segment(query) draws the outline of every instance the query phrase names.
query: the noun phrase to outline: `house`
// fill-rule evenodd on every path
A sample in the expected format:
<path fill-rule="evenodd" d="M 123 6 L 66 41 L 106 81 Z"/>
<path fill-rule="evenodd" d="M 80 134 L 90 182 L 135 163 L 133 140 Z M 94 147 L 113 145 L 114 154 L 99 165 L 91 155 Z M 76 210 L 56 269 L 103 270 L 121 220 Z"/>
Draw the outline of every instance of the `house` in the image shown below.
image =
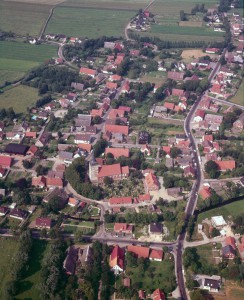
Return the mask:
<path fill-rule="evenodd" d="M 67 251 L 67 254 L 63 264 L 63 267 L 67 275 L 75 275 L 76 263 L 78 259 L 79 248 L 77 248 L 74 246 L 70 246 Z"/>
<path fill-rule="evenodd" d="M 77 127 L 86 126 L 90 126 L 91 124 L 91 119 L 92 119 L 91 115 L 79 114 L 78 113 L 78 117 L 75 120 L 75 126 Z"/>
<path fill-rule="evenodd" d="M 205 114 L 204 110 L 198 109 L 195 114 L 193 121 L 196 122 L 198 122 L 203 121 Z"/>
<path fill-rule="evenodd" d="M 151 249 L 150 256 L 149 254 L 149 259 L 153 261 L 162 261 L 163 259 L 164 254 L 162 250 L 156 249 Z"/>
<path fill-rule="evenodd" d="M 39 137 L 35 144 L 35 146 L 39 147 L 43 147 L 47 145 L 47 144 L 50 139 L 51 135 L 47 132 L 43 132 Z"/>
<path fill-rule="evenodd" d="M 72 207 L 74 207 L 78 206 L 79 202 L 80 204 L 79 200 L 76 199 L 72 197 L 69 197 L 68 201 L 68 205 Z"/>
<path fill-rule="evenodd" d="M 72 162 L 73 157 L 73 153 L 72 152 L 64 151 L 59 151 L 59 159 L 67 163 Z"/>
<path fill-rule="evenodd" d="M 120 75 L 114 74 L 110 76 L 109 80 L 114 81 L 120 81 L 122 78 Z"/>
<path fill-rule="evenodd" d="M 209 291 L 210 292 L 218 292 L 221 286 L 221 281 L 219 280 L 208 278 L 204 278 L 203 281 L 203 289 L 205 289 Z"/>
<path fill-rule="evenodd" d="M 236 256 L 236 248 L 235 239 L 232 237 L 229 236 L 225 238 L 224 243 L 224 247 L 222 247 L 222 256 L 225 258 L 230 259 L 234 259 Z"/>
<path fill-rule="evenodd" d="M 129 149 L 127 148 L 107 148 L 106 147 L 105 152 L 106 157 L 108 153 L 112 154 L 115 159 L 119 158 L 119 157 L 123 156 L 128 158 L 129 156 Z"/>
<path fill-rule="evenodd" d="M 75 89 L 75 90 L 82 91 L 84 90 L 84 84 L 75 82 L 72 82 L 71 85 L 71 87 Z"/>
<path fill-rule="evenodd" d="M 91 142 L 91 135 L 89 134 L 76 134 L 75 136 L 74 143 L 79 144 L 90 144 Z"/>
<path fill-rule="evenodd" d="M 224 220 L 223 216 L 214 216 L 212 217 L 211 218 L 211 222 L 214 227 L 219 228 L 223 227 L 223 226 L 227 225 L 226 221 Z"/>
<path fill-rule="evenodd" d="M 157 179 L 156 175 L 155 175 L 151 173 L 150 173 L 146 175 L 145 176 L 145 183 L 147 192 L 152 191 L 158 191 L 159 189 L 159 183 Z"/>
<path fill-rule="evenodd" d="M 183 80 L 184 76 L 184 72 L 180 72 L 170 71 L 166 74 L 168 75 L 168 79 L 171 79 L 177 81 Z"/>
<path fill-rule="evenodd" d="M 98 109 L 92 109 L 90 112 L 91 117 L 94 117 L 92 118 L 97 117 L 98 117 L 102 118 L 103 114 L 104 113 L 102 108 Z"/>
<path fill-rule="evenodd" d="M 179 197 L 179 196 L 181 192 L 181 188 L 179 187 L 174 187 L 166 189 L 168 195 L 173 197 L 175 198 Z"/>
<path fill-rule="evenodd" d="M 130 278 L 127 278 L 127 277 L 123 279 L 123 286 L 128 287 L 128 289 L 131 285 L 131 281 Z"/>
<path fill-rule="evenodd" d="M 140 291 L 139 289 L 138 294 L 139 299 L 144 300 L 146 299 L 146 296 L 145 291 L 141 290 Z"/>
<path fill-rule="evenodd" d="M 140 203 L 146 202 L 150 202 L 151 198 L 149 193 L 141 195 L 139 195 L 137 199 Z"/>
<path fill-rule="evenodd" d="M 136 257 L 141 258 L 141 257 L 144 258 L 148 258 L 149 256 L 150 248 L 141 246 L 129 245 L 127 247 L 127 251 L 133 253 Z"/>
<path fill-rule="evenodd" d="M 46 178 L 43 176 L 39 176 L 37 177 L 32 177 L 32 186 L 34 186 L 38 188 L 42 188 L 46 187 Z"/>
<path fill-rule="evenodd" d="M 162 233 L 163 226 L 162 223 L 151 223 L 149 226 L 149 233 L 152 234 L 161 235 Z"/>
<path fill-rule="evenodd" d="M 236 168 L 236 162 L 233 160 L 229 160 L 221 161 L 218 160 L 214 162 L 218 165 L 218 166 L 219 171 L 223 172 L 222 171 L 232 170 Z"/>
<path fill-rule="evenodd" d="M 60 100 L 58 101 L 62 108 L 68 108 L 70 105 L 70 103 L 68 99 L 60 98 L 62 99 L 58 99 Z"/>
<path fill-rule="evenodd" d="M 205 52 L 211 54 L 215 54 L 219 52 L 221 50 L 218 48 L 206 48 Z"/>
<path fill-rule="evenodd" d="M 114 226 L 114 232 L 118 233 L 131 234 L 132 234 L 134 226 L 126 223 L 115 223 Z"/>
<path fill-rule="evenodd" d="M 241 237 L 240 238 L 238 244 L 238 249 L 241 260 L 244 261 L 244 236 L 243 236 Z"/>
<path fill-rule="evenodd" d="M 89 153 L 91 152 L 92 146 L 91 144 L 80 143 L 79 145 L 78 143 L 78 148 L 81 150 L 86 152 Z"/>
<path fill-rule="evenodd" d="M 167 168 L 171 168 L 174 167 L 174 160 L 171 158 L 166 156 L 166 160 L 165 164 Z"/>
<path fill-rule="evenodd" d="M 47 176 L 47 177 L 52 178 L 59 178 L 64 179 L 64 171 L 59 171 L 49 170 Z"/>
<path fill-rule="evenodd" d="M 119 125 L 115 125 L 105 124 L 105 131 L 113 133 L 118 133 L 122 134 L 126 136 L 129 134 L 129 126 Z"/>
<path fill-rule="evenodd" d="M 129 175 L 129 167 L 127 166 L 121 167 L 120 162 L 119 164 L 105 165 L 103 165 L 99 168 L 98 173 L 98 181 L 103 182 L 104 178 L 107 177 L 111 178 L 114 180 L 121 180 L 128 177 Z"/>
<path fill-rule="evenodd" d="M 81 67 L 79 71 L 80 74 L 83 75 L 87 75 L 92 77 L 93 78 L 97 75 L 97 71 L 89 68 Z"/>
<path fill-rule="evenodd" d="M 4 206 L 0 206 L 0 216 L 4 216 L 9 212 L 9 208 Z"/>
<path fill-rule="evenodd" d="M 119 274 L 119 273 L 124 271 L 124 263 L 125 253 L 124 249 L 121 248 L 117 245 L 114 246 L 109 258 L 109 265 L 111 269 L 115 274 Z"/>
<path fill-rule="evenodd" d="M 239 129 L 243 130 L 244 128 L 244 111 L 239 117 L 233 124 L 233 128 Z"/>
<path fill-rule="evenodd" d="M 34 146 L 36 145 L 31 145 L 29 149 L 26 154 L 29 155 L 34 156 L 38 151 L 38 147 Z"/>
<path fill-rule="evenodd" d="M 106 85 L 107 88 L 113 90 L 113 89 L 116 90 L 118 86 L 118 84 L 113 82 L 107 82 Z"/>
<path fill-rule="evenodd" d="M 51 229 L 52 225 L 52 219 L 45 217 L 38 217 L 40 218 L 36 218 L 35 222 L 35 226 L 38 228 L 40 228 Z"/>
<path fill-rule="evenodd" d="M 195 171 L 193 167 L 191 166 L 186 166 L 188 167 L 184 168 L 184 177 L 193 177 L 194 179 L 195 175 Z"/>
<path fill-rule="evenodd" d="M 67 203 L 69 198 L 67 194 L 64 190 L 57 187 L 54 188 L 54 189 L 50 191 L 47 195 L 44 196 L 43 201 L 43 202 L 48 203 L 49 201 L 55 197 L 55 198 L 59 199 L 58 205 L 60 209 L 64 207 Z"/>
<path fill-rule="evenodd" d="M 132 197 L 113 197 L 109 199 L 109 204 L 112 205 L 121 205 L 132 204 Z"/>
<path fill-rule="evenodd" d="M 15 208 L 13 209 L 12 209 L 9 215 L 10 217 L 21 220 L 21 221 L 25 220 L 28 216 L 29 215 L 28 211 L 22 210 L 24 209 Z"/>
<path fill-rule="evenodd" d="M 10 168 L 12 164 L 12 157 L 8 156 L 6 156 L 0 155 L 0 165 L 1 167 Z"/>
<path fill-rule="evenodd" d="M 138 143 L 141 144 L 148 144 L 149 142 L 149 137 L 150 139 L 149 133 L 145 131 L 141 131 L 140 133 L 139 131 L 138 139 Z"/>
<path fill-rule="evenodd" d="M 29 148 L 29 147 L 23 144 L 9 143 L 5 148 L 4 152 L 9 153 L 7 154 L 12 154 L 25 156 Z"/>
<path fill-rule="evenodd" d="M 209 186 L 204 185 L 201 189 L 200 188 L 199 194 L 203 200 L 205 200 L 211 196 L 212 195 L 211 190 Z"/>
<path fill-rule="evenodd" d="M 25 135 L 26 138 L 33 139 L 31 138 L 36 139 L 37 137 L 37 132 L 33 132 L 29 131 L 31 132 L 26 132 Z"/>
<path fill-rule="evenodd" d="M 63 180 L 60 178 L 51 178 L 47 177 L 46 180 L 46 186 L 50 188 L 58 187 L 59 188 L 63 188 Z"/>
<path fill-rule="evenodd" d="M 121 92 L 124 93 L 128 93 L 130 90 L 130 85 L 129 81 L 126 80 L 122 86 L 121 88 Z"/>
<path fill-rule="evenodd" d="M 151 151 L 150 147 L 146 144 L 144 145 L 143 145 L 140 151 L 145 155 L 150 156 L 151 155 Z"/>
<path fill-rule="evenodd" d="M 220 125 L 221 124 L 223 120 L 223 116 L 211 114 L 206 114 L 204 120 L 211 124 L 214 123 L 212 124 L 216 124 Z"/>
<path fill-rule="evenodd" d="M 164 107 L 168 109 L 169 110 L 174 110 L 175 106 L 175 104 L 173 103 L 168 102 L 164 102 Z"/>
<path fill-rule="evenodd" d="M 152 299 L 155 300 L 164 300 L 166 299 L 164 294 L 162 290 L 158 288 L 158 289 L 155 290 L 152 295 Z"/>
<path fill-rule="evenodd" d="M 131 111 L 131 107 L 127 106 L 120 106 L 119 105 L 118 110 L 123 111 L 126 113 L 130 113 Z"/>

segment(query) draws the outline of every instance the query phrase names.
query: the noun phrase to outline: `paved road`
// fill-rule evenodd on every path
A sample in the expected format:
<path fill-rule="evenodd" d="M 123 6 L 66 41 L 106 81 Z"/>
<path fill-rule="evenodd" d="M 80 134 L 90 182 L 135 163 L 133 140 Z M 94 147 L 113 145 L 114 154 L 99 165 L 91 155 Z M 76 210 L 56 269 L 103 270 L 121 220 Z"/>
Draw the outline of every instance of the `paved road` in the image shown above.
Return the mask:
<path fill-rule="evenodd" d="M 217 98 L 211 97 L 210 98 L 210 99 L 215 101 L 217 103 L 231 105 L 233 105 L 241 109 L 244 109 L 244 106 L 242 105 L 236 104 L 232 102 L 224 100 L 221 100 Z M 243 102 L 244 104 L 244 100 L 243 98 Z"/>
<path fill-rule="evenodd" d="M 185 120 L 184 128 L 186 135 L 190 141 L 193 155 L 196 165 L 195 164 L 196 170 L 196 176 L 197 178 L 193 186 L 185 211 L 186 215 L 186 225 L 190 216 L 193 215 L 197 201 L 198 196 L 198 192 L 202 183 L 204 178 L 202 172 L 197 145 L 196 146 L 195 140 L 191 132 L 191 122 L 194 114 L 197 109 L 200 101 L 205 94 L 204 92 L 197 100 L 192 107 L 190 111 Z M 176 260 L 177 280 L 180 294 L 182 300 L 187 300 L 188 298 L 187 292 L 185 286 L 183 270 L 183 264 L 182 257 L 184 248 L 183 246 L 185 241 L 186 233 L 184 229 L 183 232 L 178 236 L 178 240 Z M 208 79 L 209 79 L 210 84 L 222 65 L 218 62 L 215 67 L 210 74 Z M 222 55 L 224 56 L 226 52 L 225 48 Z"/>

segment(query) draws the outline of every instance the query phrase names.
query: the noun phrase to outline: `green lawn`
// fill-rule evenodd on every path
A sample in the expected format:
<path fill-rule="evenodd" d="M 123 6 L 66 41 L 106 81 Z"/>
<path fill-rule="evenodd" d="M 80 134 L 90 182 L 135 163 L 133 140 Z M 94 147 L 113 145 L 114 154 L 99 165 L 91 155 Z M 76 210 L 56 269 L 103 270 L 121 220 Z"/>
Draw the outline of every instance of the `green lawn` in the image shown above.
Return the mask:
<path fill-rule="evenodd" d="M 3 289 L 5 284 L 9 279 L 10 281 L 10 270 L 9 265 L 10 267 L 12 257 L 15 255 L 17 248 L 18 243 L 16 239 L 12 238 L 6 238 L 0 237 L 0 251 L 1 249 L 0 262 L 0 299 L 4 299 L 3 296 Z"/>
<path fill-rule="evenodd" d="M 166 259 L 161 262 L 150 262 L 150 266 L 143 272 L 138 268 L 131 268 L 127 267 L 126 269 L 126 273 L 129 274 L 132 282 L 132 286 L 135 282 L 138 282 L 144 290 L 148 291 L 152 291 L 158 288 L 159 288 L 163 289 L 167 294 L 167 292 L 171 292 L 170 287 L 170 281 L 174 282 L 174 264 L 173 260 Z"/>
<path fill-rule="evenodd" d="M 230 99 L 230 102 L 232 102 L 236 104 L 243 105 L 244 107 L 244 82 L 242 79 L 242 82 L 235 96 Z"/>
<path fill-rule="evenodd" d="M 24 74 L 26 72 L 32 68 L 35 67 L 49 59 L 57 55 L 57 49 L 55 46 L 45 45 L 32 45 L 27 43 L 19 42 L 0 41 L 0 85 L 7 81 L 15 80 L 22 77 Z"/>
<path fill-rule="evenodd" d="M 204 212 L 198 215 L 198 223 L 201 223 L 203 219 L 210 218 L 213 216 L 220 215 L 221 215 L 226 218 L 226 217 L 230 216 L 234 217 L 241 214 L 243 212 L 244 202 L 244 197 L 243 199 L 232 203 L 227 205 Z"/>
<path fill-rule="evenodd" d="M 14 298 L 17 300 L 24 299 L 22 300 L 31 299 L 40 299 L 39 296 L 40 292 L 38 288 L 38 284 L 40 283 L 41 279 L 41 262 L 43 258 L 45 250 L 47 246 L 47 242 L 43 240 L 37 240 L 33 239 L 32 241 L 33 243 L 33 247 L 30 256 L 29 268 L 24 277 L 19 283 L 19 287 L 20 291 L 18 295 Z"/>
<path fill-rule="evenodd" d="M 124 28 L 130 19 L 134 16 L 136 11 L 111 10 L 105 9 L 74 8 L 72 7 L 56 7 L 53 16 L 50 21 L 46 29 L 46 33 L 61 33 L 65 34 L 69 36 L 78 36 L 83 37 L 94 38 L 105 35 L 108 36 L 115 36 L 119 37 L 124 35 Z"/>
<path fill-rule="evenodd" d="M 0 0 L 0 26 L 1 30 L 7 31 L 11 31 L 18 34 L 25 35 L 29 34 L 31 36 L 37 36 L 39 33 L 43 25 L 49 14 L 51 7 L 52 6 L 40 4 L 37 3 L 42 1 L 37 1 L 36 0 L 37 4 L 20 2 L 8 1 Z"/>
<path fill-rule="evenodd" d="M 2 108 L 6 108 L 13 107 L 14 111 L 18 113 L 25 112 L 27 107 L 31 107 L 32 104 L 33 106 L 38 98 L 39 98 L 37 89 L 31 87 L 20 85 L 17 86 L 5 91 L 4 93 L 0 94 L 0 109 Z"/>

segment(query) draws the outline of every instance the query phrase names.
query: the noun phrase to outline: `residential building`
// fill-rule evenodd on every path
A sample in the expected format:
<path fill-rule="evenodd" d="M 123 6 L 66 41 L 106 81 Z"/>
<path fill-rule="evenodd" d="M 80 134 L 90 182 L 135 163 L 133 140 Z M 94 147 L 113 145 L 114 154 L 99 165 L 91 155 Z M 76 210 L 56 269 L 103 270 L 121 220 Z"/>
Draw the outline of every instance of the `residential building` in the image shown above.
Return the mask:
<path fill-rule="evenodd" d="M 134 203 L 132 201 L 132 197 L 128 196 L 130 197 L 113 197 L 109 199 L 109 204 L 112 205 L 123 205 L 130 204 Z"/>
<path fill-rule="evenodd" d="M 148 258 L 149 256 L 150 248 L 146 247 L 132 245 L 128 245 L 127 247 L 127 251 L 133 253 L 136 257 L 141 258 L 141 257 L 144 258 Z"/>
<path fill-rule="evenodd" d="M 67 275 L 75 275 L 76 263 L 78 259 L 79 248 L 77 248 L 74 246 L 70 246 L 67 251 L 66 257 L 63 264 L 63 267 Z"/>
<path fill-rule="evenodd" d="M 239 117 L 233 124 L 233 127 L 237 129 L 243 130 L 244 128 L 244 111 Z"/>
<path fill-rule="evenodd" d="M 115 223 L 114 226 L 114 232 L 117 233 L 132 234 L 134 227 L 133 225 L 125 223 Z"/>
<path fill-rule="evenodd" d="M 205 278 L 204 280 L 203 278 L 203 289 L 205 289 L 209 291 L 210 292 L 218 292 L 221 286 L 221 281 L 219 280 L 209 278 Z"/>
<path fill-rule="evenodd" d="M 10 217 L 21 220 L 21 221 L 25 220 L 28 216 L 29 215 L 28 211 L 22 210 L 24 209 L 15 208 L 13 209 L 12 209 L 9 215 Z"/>
<path fill-rule="evenodd" d="M 125 253 L 124 249 L 121 248 L 117 245 L 114 246 L 109 258 L 109 265 L 111 269 L 115 274 L 119 274 L 119 273 L 124 271 L 124 263 Z"/>
<path fill-rule="evenodd" d="M 6 156 L 0 155 L 0 166 L 6 168 L 10 168 L 12 164 L 12 157 L 8 156 Z"/>
<path fill-rule="evenodd" d="M 129 175 L 129 167 L 127 166 L 121 167 L 121 165 L 119 164 L 113 164 L 111 165 L 103 165 L 99 168 L 97 178 L 98 176 L 98 181 L 103 182 L 104 178 L 107 177 L 111 178 L 114 180 L 121 180 L 127 178 Z"/>
<path fill-rule="evenodd" d="M 35 222 L 35 226 L 38 228 L 40 228 L 51 229 L 52 225 L 52 220 L 51 218 L 43 217 L 38 217 L 40 218 L 36 218 Z"/>
<path fill-rule="evenodd" d="M 155 300 L 164 300 L 166 299 L 164 294 L 162 290 L 158 288 L 158 289 L 155 290 L 152 295 L 152 299 Z"/>
<path fill-rule="evenodd" d="M 83 67 L 81 69 L 80 67 L 79 73 L 82 75 L 87 75 L 92 77 L 93 78 L 97 75 L 97 71 L 95 70 Z"/>
<path fill-rule="evenodd" d="M 129 157 L 129 148 L 107 148 L 106 147 L 105 152 L 106 157 L 108 153 L 111 153 L 115 159 L 119 158 L 119 157 L 123 156 L 127 158 Z"/>
<path fill-rule="evenodd" d="M 163 259 L 164 254 L 162 250 L 156 249 L 151 249 L 150 256 L 149 254 L 149 259 L 153 261 L 162 261 Z"/>
<path fill-rule="evenodd" d="M 145 178 L 146 191 L 148 192 L 151 191 L 158 191 L 159 189 L 159 183 L 157 179 L 156 175 L 155 175 L 151 173 L 150 173 L 146 175 Z"/>

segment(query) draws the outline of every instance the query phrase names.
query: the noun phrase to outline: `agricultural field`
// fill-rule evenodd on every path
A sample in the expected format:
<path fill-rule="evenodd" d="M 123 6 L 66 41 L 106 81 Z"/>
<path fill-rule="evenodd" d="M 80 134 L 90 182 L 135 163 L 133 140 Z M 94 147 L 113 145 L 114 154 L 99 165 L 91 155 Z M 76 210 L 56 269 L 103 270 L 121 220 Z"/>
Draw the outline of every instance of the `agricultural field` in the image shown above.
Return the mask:
<path fill-rule="evenodd" d="M 17 79 L 22 77 L 27 71 L 34 67 L 35 67 L 49 59 L 57 55 L 57 49 L 55 46 L 45 45 L 33 45 L 25 43 L 17 42 L 0 41 L 0 85 L 4 84 L 5 81 L 13 81 Z"/>
<path fill-rule="evenodd" d="M 12 107 L 16 113 L 19 113 L 26 112 L 26 108 L 32 106 L 30 105 L 34 105 L 36 101 L 39 97 L 38 96 L 38 90 L 34 88 L 26 86 L 20 85 L 18 85 L 18 86 L 10 88 L 0 95 L 0 109 L 3 108 L 7 108 Z"/>
<path fill-rule="evenodd" d="M 242 79 L 242 82 L 235 96 L 230 99 L 229 101 L 235 103 L 235 104 L 244 105 L 244 82 Z"/>
<path fill-rule="evenodd" d="M 227 205 L 225 205 L 221 207 L 209 210 L 209 211 L 201 213 L 198 216 L 197 223 L 201 223 L 204 219 L 208 218 L 208 219 L 212 217 L 212 216 L 221 215 L 225 218 L 228 218 L 229 216 L 234 217 L 240 214 L 243 210 L 243 199 L 238 201 L 237 201 Z"/>
<path fill-rule="evenodd" d="M 41 262 L 45 252 L 45 250 L 47 246 L 47 242 L 43 240 L 32 239 L 32 243 L 33 241 L 33 246 L 31 251 L 30 258 L 29 267 L 24 277 L 19 283 L 20 292 L 19 293 L 16 297 L 16 299 L 20 300 L 21 299 L 39 299 L 39 296 L 40 292 L 38 288 L 38 284 L 40 284 L 41 280 Z"/>
<path fill-rule="evenodd" d="M 17 34 L 25 36 L 29 34 L 31 36 L 38 36 L 43 25 L 48 17 L 51 7 L 47 2 L 53 2 L 45 0 L 47 1 L 42 0 L 37 2 L 25 0 L 21 1 L 8 1 L 0 0 L 0 26 L 1 30 L 7 31 L 11 31 Z"/>
<path fill-rule="evenodd" d="M 10 278 L 10 270 L 9 265 L 10 267 L 11 260 L 17 249 L 17 241 L 14 239 L 10 238 L 6 238 L 0 237 L 0 247 L 1 251 L 0 262 L 0 271 L 1 269 L 0 276 L 0 299 L 3 299 L 3 288 L 6 283 Z"/>
<path fill-rule="evenodd" d="M 244 298 L 244 288 L 240 286 L 235 282 L 234 281 L 226 280 L 225 285 L 225 295 L 214 295 L 213 299 L 216 300 L 243 300 Z"/>
<path fill-rule="evenodd" d="M 110 36 L 115 36 L 119 37 L 124 35 L 124 28 L 130 19 L 135 15 L 136 11 L 110 10 L 106 9 L 86 8 L 62 7 L 57 7 L 54 11 L 53 15 L 47 26 L 46 33 L 61 33 L 65 34 L 69 36 L 75 36 L 92 38 L 96 38 L 103 35 Z"/>
<path fill-rule="evenodd" d="M 188 50 L 183 50 L 181 55 L 182 59 L 185 63 L 188 63 L 192 61 L 192 59 L 196 59 L 200 57 L 208 55 L 209 56 L 212 58 L 218 58 L 219 55 L 217 54 L 211 54 L 205 53 L 200 49 L 186 49 Z"/>

